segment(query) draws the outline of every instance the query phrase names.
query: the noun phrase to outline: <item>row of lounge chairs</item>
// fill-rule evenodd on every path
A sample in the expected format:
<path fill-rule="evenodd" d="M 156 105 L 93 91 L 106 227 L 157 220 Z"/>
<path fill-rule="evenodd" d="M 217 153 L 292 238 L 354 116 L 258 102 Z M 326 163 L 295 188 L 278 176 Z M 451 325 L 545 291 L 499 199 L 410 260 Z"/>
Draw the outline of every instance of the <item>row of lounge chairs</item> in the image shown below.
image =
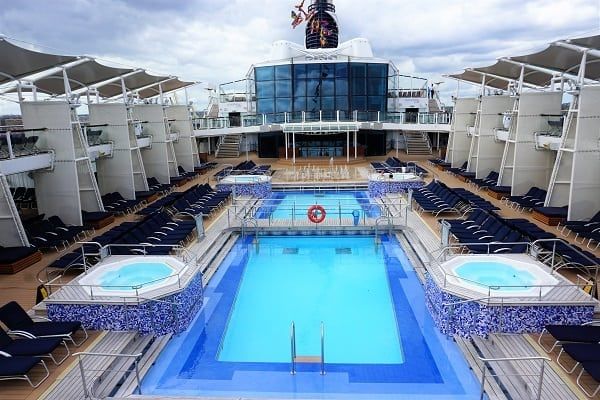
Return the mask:
<path fill-rule="evenodd" d="M 224 168 L 215 174 L 216 179 L 221 179 L 227 176 L 232 175 L 263 175 L 268 173 L 271 169 L 271 165 L 258 165 L 251 160 L 240 163 L 232 168 Z"/>
<path fill-rule="evenodd" d="M 562 224 L 557 224 L 557 229 L 564 235 L 568 237 L 569 235 L 574 234 L 574 240 L 579 241 L 582 245 L 587 242 L 587 246 L 589 249 L 596 250 L 600 247 L 600 210 L 590 220 L 584 221 L 566 221 Z"/>
<path fill-rule="evenodd" d="M 11 188 L 11 193 L 16 206 L 20 209 L 31 208 L 37 208 L 37 203 L 35 189 L 33 188 L 18 187 L 16 188 Z"/>
<path fill-rule="evenodd" d="M 207 184 L 194 187 L 185 193 L 185 194 L 174 201 L 170 208 L 175 213 L 188 213 L 195 216 L 201 214 L 205 216 L 208 216 L 225 205 L 231 196 L 231 191 L 215 191 Z"/>
<path fill-rule="evenodd" d="M 538 256 L 541 261 L 549 262 L 551 258 L 554 267 L 578 268 L 583 270 L 600 265 L 600 259 L 590 252 L 560 240 L 557 236 L 543 229 L 526 219 L 505 219 L 493 211 L 474 210 L 463 218 L 453 221 L 445 220 L 455 228 L 456 235 L 452 232 L 456 239 L 461 243 L 477 243 L 478 236 L 469 236 L 464 234 L 464 227 L 471 227 L 466 233 L 480 236 L 484 240 L 491 239 L 483 236 L 493 235 L 497 245 L 512 243 L 527 242 L 536 242 L 538 248 Z M 513 243 L 504 247 L 510 247 L 512 253 L 527 250 Z M 478 249 L 468 249 L 474 251 L 483 249 L 487 250 L 487 246 L 476 246 Z M 511 232 L 502 239 L 497 238 L 504 232 Z M 551 257 L 554 250 L 559 257 L 558 260 Z M 496 245 L 491 248 L 496 249 Z M 484 232 L 477 231 L 484 230 Z"/>
<path fill-rule="evenodd" d="M 88 236 L 93 233 L 93 229 L 83 226 L 77 226 L 67 225 L 57 216 L 53 216 L 45 220 L 43 213 L 24 223 L 25 230 L 28 236 L 29 242 L 38 248 L 56 250 L 64 249 L 71 244 Z"/>
<path fill-rule="evenodd" d="M 26 137 L 25 133 L 12 133 L 11 138 L 12 152 L 14 157 L 28 156 L 40 153 L 36 146 L 40 136 L 32 135 Z M 9 147 L 7 138 L 4 133 L 0 133 L 0 159 L 6 159 L 10 157 Z"/>
<path fill-rule="evenodd" d="M 113 192 L 102 196 L 102 200 L 104 205 L 105 210 L 111 213 L 122 215 L 133 213 L 142 208 L 143 208 L 146 203 L 142 199 L 130 200 L 123 198 L 121 194 L 117 192 Z"/>
<path fill-rule="evenodd" d="M 488 210 L 494 210 L 499 209 L 488 201 L 473 193 L 463 188 L 450 188 L 443 183 L 438 181 L 433 181 L 425 187 L 413 191 L 413 197 L 422 212 L 432 213 L 437 216 L 442 213 L 451 212 L 457 213 L 464 209 L 476 208 Z"/>
<path fill-rule="evenodd" d="M 587 396 L 592 397 L 596 396 L 600 391 L 600 384 L 591 392 L 582 382 L 582 377 L 585 371 L 597 382 L 600 382 L 600 326 L 591 323 L 584 325 L 546 325 L 539 337 L 538 342 L 545 351 L 549 353 L 559 347 L 561 348 L 556 360 L 558 365 L 569 374 L 573 373 L 581 365 L 581 369 L 577 377 L 576 382 L 579 387 Z M 543 339 L 545 334 L 551 335 L 555 340 L 551 347 L 549 348 L 543 344 Z M 569 356 L 575 363 L 571 366 L 566 366 L 564 358 L 565 354 Z"/>
<path fill-rule="evenodd" d="M 395 157 L 390 157 L 384 162 L 371 162 L 371 166 L 379 173 L 388 173 L 401 172 L 405 168 L 413 168 L 416 173 L 422 176 L 429 174 L 427 170 L 415 164 L 411 163 L 410 167 L 409 167 L 408 163 L 402 161 Z"/>
<path fill-rule="evenodd" d="M 67 341 L 78 347 L 88 338 L 88 334 L 80 322 L 75 321 L 69 322 L 55 322 L 49 321 L 35 322 L 19 304 L 13 301 L 0 307 L 0 321 L 9 329 L 8 333 L 0 328 L 0 380 L 8 380 L 15 379 L 27 381 L 34 389 L 49 377 L 49 370 L 42 358 L 47 358 L 57 365 L 61 364 L 69 357 L 70 352 Z M 29 375 L 32 370 L 39 365 L 44 369 L 45 373 L 35 384 Z M 75 341 L 74 337 L 79 330 L 84 337 L 79 342 Z M 56 354 L 58 349 L 65 353 L 62 357 L 57 359 Z"/>

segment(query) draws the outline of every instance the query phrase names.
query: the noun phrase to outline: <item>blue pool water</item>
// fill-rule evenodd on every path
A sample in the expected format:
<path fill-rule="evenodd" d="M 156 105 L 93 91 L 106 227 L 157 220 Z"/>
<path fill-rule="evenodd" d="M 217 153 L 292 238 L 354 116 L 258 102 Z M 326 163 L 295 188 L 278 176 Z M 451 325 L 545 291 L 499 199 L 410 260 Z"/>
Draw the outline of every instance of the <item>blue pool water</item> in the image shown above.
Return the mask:
<path fill-rule="evenodd" d="M 328 191 L 314 192 L 310 191 L 304 192 L 299 191 L 297 192 L 273 192 L 271 198 L 264 201 L 262 206 L 257 213 L 257 218 L 291 219 L 292 215 L 296 218 L 307 218 L 307 214 L 308 208 L 314 205 L 319 205 L 323 206 L 327 214 L 327 218 L 339 218 L 341 213 L 341 218 L 351 218 L 356 211 L 361 219 L 366 212 L 366 217 L 377 217 L 379 214 L 379 210 L 373 203 L 371 205 L 367 192 L 355 191 Z"/>
<path fill-rule="evenodd" d="M 219 361 L 246 362 L 288 362 L 290 358 L 290 323 L 296 322 L 297 355 L 320 355 L 320 321 L 324 322 L 326 337 L 326 360 L 331 363 L 390 364 L 401 363 L 403 359 L 382 252 L 376 252 L 372 238 L 346 236 L 315 239 L 310 237 L 298 238 L 281 238 L 269 237 L 260 239 L 260 251 L 250 253 L 219 357 Z"/>
<path fill-rule="evenodd" d="M 532 286 L 535 282 L 535 277 L 530 273 L 526 271 L 517 269 L 510 265 L 505 263 L 493 262 L 467 262 L 455 269 L 456 275 L 467 280 L 478 283 L 485 286 L 498 287 L 498 290 L 503 291 L 523 290 L 523 288 Z"/>
<path fill-rule="evenodd" d="M 172 339 L 143 380 L 142 393 L 156 396 L 196 396 L 238 398 L 331 399 L 459 400 L 478 399 L 478 385 L 454 342 L 439 333 L 426 307 L 423 288 L 398 241 L 392 237 L 383 237 L 380 245 L 372 237 L 330 236 L 261 237 L 256 247 L 252 237 L 238 240 L 204 290 L 205 303 L 188 330 Z M 325 375 L 319 375 L 319 364 L 298 364 L 298 374 L 290 375 L 290 325 L 292 318 L 297 324 L 298 355 L 316 355 L 319 351 L 319 325 L 321 320 L 326 324 Z"/>
<path fill-rule="evenodd" d="M 164 263 L 154 263 L 140 262 L 125 265 L 116 270 L 108 271 L 101 276 L 99 284 L 106 290 L 121 290 L 148 283 L 152 283 L 161 279 L 166 278 L 174 274 L 173 269 Z"/>

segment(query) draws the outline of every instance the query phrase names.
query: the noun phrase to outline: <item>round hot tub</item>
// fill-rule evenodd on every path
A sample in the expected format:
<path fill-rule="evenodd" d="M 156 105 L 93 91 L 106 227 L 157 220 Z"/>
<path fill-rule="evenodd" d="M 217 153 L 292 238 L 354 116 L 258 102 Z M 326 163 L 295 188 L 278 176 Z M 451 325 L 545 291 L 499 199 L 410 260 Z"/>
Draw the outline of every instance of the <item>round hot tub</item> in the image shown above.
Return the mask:
<path fill-rule="evenodd" d="M 179 277 L 185 270 L 185 265 L 177 259 L 170 257 L 149 256 L 143 257 L 112 256 L 94 267 L 76 282 L 83 287 L 92 296 L 129 297 L 141 296 L 146 297 L 151 291 L 178 285 Z"/>
<path fill-rule="evenodd" d="M 543 296 L 560 282 L 547 271 L 545 266 L 527 255 L 519 254 L 517 255 L 481 255 L 457 256 L 442 264 L 446 282 L 455 286 L 495 297 L 518 297 Z"/>
<path fill-rule="evenodd" d="M 217 190 L 222 191 L 230 191 L 236 196 L 250 196 L 258 198 L 264 198 L 270 196 L 272 191 L 271 178 L 270 176 L 262 175 L 230 175 L 220 180 L 217 186 Z"/>

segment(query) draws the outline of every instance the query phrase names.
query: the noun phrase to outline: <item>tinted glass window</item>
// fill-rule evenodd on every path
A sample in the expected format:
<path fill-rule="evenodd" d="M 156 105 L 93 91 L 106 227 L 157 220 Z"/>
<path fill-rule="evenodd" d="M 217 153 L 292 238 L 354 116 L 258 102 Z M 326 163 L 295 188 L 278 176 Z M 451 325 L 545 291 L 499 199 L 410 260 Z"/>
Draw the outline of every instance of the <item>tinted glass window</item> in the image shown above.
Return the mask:
<path fill-rule="evenodd" d="M 368 64 L 368 73 L 369 77 L 386 77 L 387 79 L 387 70 L 388 65 L 386 64 Z"/>
<path fill-rule="evenodd" d="M 354 96 L 352 99 L 352 110 L 365 111 L 367 111 L 367 98 L 364 96 Z"/>
<path fill-rule="evenodd" d="M 366 64 L 351 63 L 351 76 L 354 77 L 366 77 Z"/>
<path fill-rule="evenodd" d="M 292 95 L 292 85 L 291 80 L 279 80 L 277 81 L 276 82 L 276 97 L 291 97 Z"/>
<path fill-rule="evenodd" d="M 383 111 L 385 110 L 384 106 L 386 99 L 386 97 L 382 96 L 369 96 L 368 99 L 367 109 L 370 111 Z"/>
<path fill-rule="evenodd" d="M 385 95 L 386 87 L 385 87 L 387 79 L 382 77 L 383 78 L 369 78 L 368 81 L 368 94 L 371 95 Z"/>
<path fill-rule="evenodd" d="M 336 98 L 336 110 L 347 110 L 349 109 L 348 98 L 347 96 L 339 96 L 337 97 Z"/>
<path fill-rule="evenodd" d="M 294 96 L 297 97 L 302 96 L 306 96 L 307 92 L 306 91 L 306 80 L 302 79 L 296 79 L 294 85 Z"/>
<path fill-rule="evenodd" d="M 294 98 L 294 111 L 305 111 L 306 109 L 306 97 L 297 97 L 299 98 Z"/>
<path fill-rule="evenodd" d="M 276 112 L 279 113 L 285 112 L 289 112 L 293 109 L 292 108 L 291 98 L 280 98 L 276 99 Z"/>
<path fill-rule="evenodd" d="M 331 111 L 335 110 L 335 104 L 334 97 L 322 97 L 321 101 L 322 109 L 323 110 Z"/>
<path fill-rule="evenodd" d="M 348 82 L 347 78 L 345 79 L 341 79 L 337 78 L 335 82 L 335 86 L 336 94 L 337 96 L 344 95 L 348 95 Z"/>
<path fill-rule="evenodd" d="M 307 74 L 306 65 L 304 64 L 297 64 L 299 65 L 294 65 L 294 74 L 295 78 L 300 78 L 304 79 L 308 77 Z"/>
<path fill-rule="evenodd" d="M 272 67 L 260 67 L 255 69 L 256 81 L 262 81 L 273 80 L 274 78 L 274 68 Z"/>
<path fill-rule="evenodd" d="M 332 79 L 324 79 L 322 80 L 321 91 L 321 95 L 324 96 L 334 96 L 335 94 L 335 89 L 334 91 L 335 85 L 335 81 Z"/>
<path fill-rule="evenodd" d="M 256 92 L 257 98 L 273 98 L 275 93 L 274 90 L 274 82 L 272 81 L 261 81 L 256 83 L 257 93 Z"/>
<path fill-rule="evenodd" d="M 275 67 L 275 79 L 279 80 L 284 79 L 290 79 L 292 78 L 292 74 L 291 65 L 281 65 Z"/>
<path fill-rule="evenodd" d="M 273 113 L 274 111 L 274 102 L 272 98 L 270 99 L 261 99 L 257 100 L 257 110 L 261 113 Z"/>
<path fill-rule="evenodd" d="M 319 79 L 320 77 L 321 69 L 321 65 L 319 64 L 308 64 L 306 65 L 307 71 L 307 76 L 308 78 L 312 78 Z"/>
<path fill-rule="evenodd" d="M 348 76 L 348 64 L 346 63 L 339 63 L 335 64 L 335 74 L 337 78 L 347 78 Z"/>
<path fill-rule="evenodd" d="M 351 81 L 352 95 L 365 95 L 367 94 L 366 87 L 366 79 L 362 77 L 353 77 Z"/>

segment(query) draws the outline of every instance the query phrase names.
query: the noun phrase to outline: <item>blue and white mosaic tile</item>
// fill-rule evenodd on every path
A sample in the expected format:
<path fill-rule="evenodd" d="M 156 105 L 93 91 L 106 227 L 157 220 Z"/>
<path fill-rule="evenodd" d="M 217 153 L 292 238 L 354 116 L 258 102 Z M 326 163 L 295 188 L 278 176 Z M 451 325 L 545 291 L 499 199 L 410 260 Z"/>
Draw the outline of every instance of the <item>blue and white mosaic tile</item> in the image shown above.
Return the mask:
<path fill-rule="evenodd" d="M 235 194 L 235 196 L 251 196 L 257 198 L 265 198 L 270 197 L 272 190 L 272 185 L 270 181 L 268 182 L 257 183 L 241 184 L 217 184 L 217 190 L 222 192 L 229 191 Z"/>
<path fill-rule="evenodd" d="M 134 305 L 112 304 L 47 304 L 48 317 L 54 321 L 81 321 L 86 329 L 118 331 L 122 330 L 137 331 L 141 334 L 147 334 L 164 335 L 170 333 L 176 334 L 185 330 L 202 306 L 203 300 L 202 273 L 198 273 L 182 292 L 154 301 Z"/>
<path fill-rule="evenodd" d="M 426 282 L 426 303 L 435 322 L 441 332 L 447 335 L 457 335 L 465 337 L 477 336 L 486 337 L 492 333 L 532 333 L 541 332 L 545 325 L 552 324 L 564 324 L 574 325 L 586 323 L 592 320 L 594 311 L 594 306 L 558 305 L 546 305 L 534 306 L 530 305 L 516 306 L 488 306 L 475 302 L 469 302 L 451 306 L 443 305 L 459 302 L 465 299 L 443 292 L 428 275 Z"/>
<path fill-rule="evenodd" d="M 406 192 L 410 189 L 418 189 L 424 186 L 424 181 L 369 181 L 368 188 L 370 197 L 380 197 L 388 193 L 402 193 Z"/>

